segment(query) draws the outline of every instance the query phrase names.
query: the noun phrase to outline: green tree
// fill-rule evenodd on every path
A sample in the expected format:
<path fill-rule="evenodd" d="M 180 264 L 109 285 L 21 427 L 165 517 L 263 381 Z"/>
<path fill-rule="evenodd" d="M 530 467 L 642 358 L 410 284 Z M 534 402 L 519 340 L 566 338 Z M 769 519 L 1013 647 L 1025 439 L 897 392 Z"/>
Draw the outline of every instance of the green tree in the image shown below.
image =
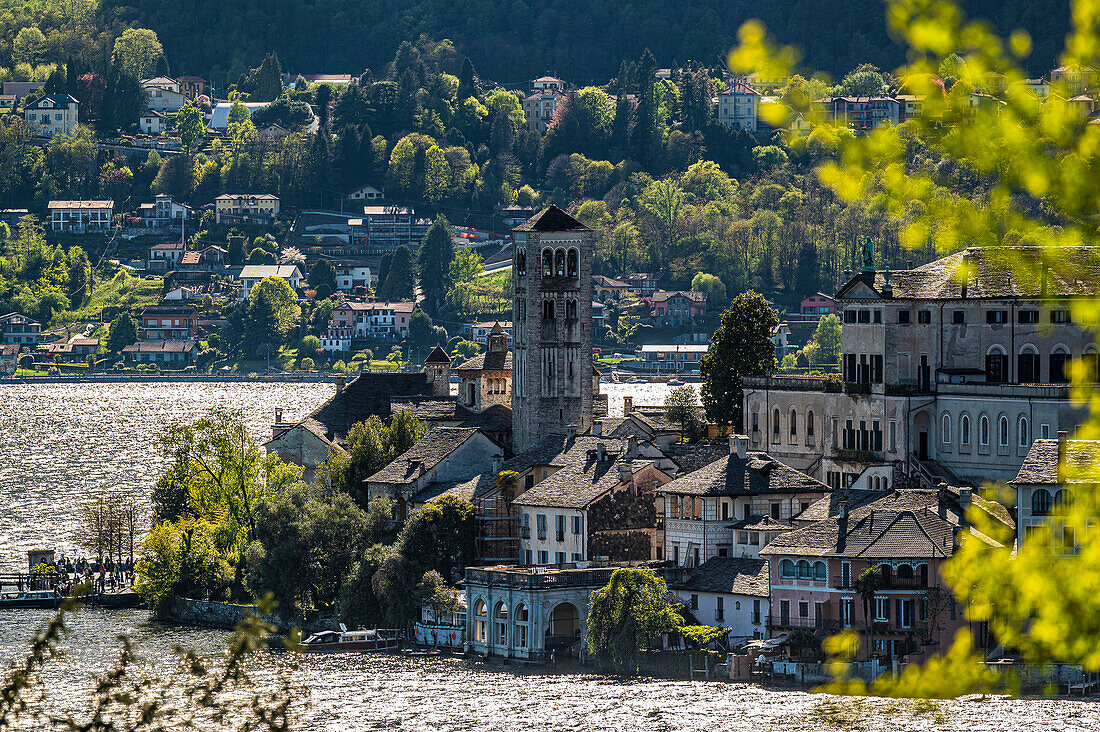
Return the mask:
<path fill-rule="evenodd" d="M 751 291 L 737 295 L 722 315 L 719 328 L 714 334 L 711 346 L 701 361 L 700 368 L 703 380 L 702 399 L 708 419 L 721 425 L 731 425 L 739 431 L 742 427 L 742 380 L 744 376 L 764 375 L 774 371 L 777 366 L 772 331 L 779 321 L 777 313 L 760 294 Z"/>
<path fill-rule="evenodd" d="M 684 622 L 669 599 L 669 591 L 664 580 L 651 569 L 621 567 L 613 571 L 608 585 L 594 591 L 590 599 L 585 640 L 590 653 L 598 662 L 622 675 L 633 675 L 638 673 L 641 653 L 661 634 L 675 631 Z"/>
<path fill-rule="evenodd" d="M 185 154 L 189 155 L 196 141 L 202 137 L 205 132 L 205 125 L 202 114 L 193 103 L 189 102 L 178 111 L 176 118 L 176 124 L 184 149 Z"/>
<path fill-rule="evenodd" d="M 698 396 L 694 388 L 688 385 L 672 388 L 666 397 L 665 402 L 665 415 L 668 420 L 680 425 L 680 437 L 693 436 L 698 432 L 701 426 L 698 414 Z"/>
<path fill-rule="evenodd" d="M 456 252 L 450 266 L 449 278 L 452 283 L 471 283 L 481 275 L 483 268 L 483 259 L 474 248 L 462 248 Z"/>
<path fill-rule="evenodd" d="M 714 275 L 702 272 L 698 272 L 692 279 L 691 284 L 691 291 L 708 293 L 711 306 L 717 302 L 724 301 L 726 296 L 726 288 L 722 280 Z"/>
<path fill-rule="evenodd" d="M 819 364 L 839 364 L 840 360 L 842 341 L 842 325 L 839 315 L 831 314 L 820 318 L 813 334 L 806 348 L 808 360 L 811 366 Z"/>
<path fill-rule="evenodd" d="M 135 565 L 135 589 L 155 615 L 163 617 L 169 613 L 174 597 L 182 597 L 203 600 L 223 600 L 228 598 L 228 591 L 233 579 L 232 570 L 218 546 L 215 538 L 216 528 L 206 521 L 183 519 L 176 522 L 163 522 L 154 526 L 142 544 Z"/>
<path fill-rule="evenodd" d="M 266 277 L 253 287 L 249 294 L 246 314 L 247 334 L 246 341 L 254 354 L 261 355 L 270 354 L 278 349 L 285 341 L 290 330 L 299 320 L 301 313 L 295 293 L 284 279 L 277 277 Z"/>
<path fill-rule="evenodd" d="M 384 283 L 380 283 L 376 295 L 377 299 L 381 301 L 411 301 L 413 297 L 415 281 L 412 252 L 406 245 L 400 245 L 393 252 L 389 270 L 385 279 Z"/>
<path fill-rule="evenodd" d="M 155 32 L 144 28 L 127 28 L 115 41 L 113 55 L 123 72 L 139 79 L 152 76 L 156 69 L 158 60 L 163 54 L 163 49 Z"/>
<path fill-rule="evenodd" d="M 454 254 L 453 230 L 445 216 L 438 215 L 423 239 L 418 256 L 418 271 L 420 288 L 428 314 L 434 317 L 440 314 L 446 293 L 450 283 L 450 269 Z M 391 263 L 391 278 L 393 275 L 394 263 Z"/>
<path fill-rule="evenodd" d="M 111 321 L 108 332 L 107 349 L 112 352 L 119 353 L 126 346 L 137 342 L 138 336 L 136 321 L 129 311 L 123 311 Z"/>
<path fill-rule="evenodd" d="M 845 95 L 870 97 L 871 96 L 880 96 L 888 92 L 888 85 L 881 71 L 876 67 L 870 64 L 862 64 L 845 76 L 840 85 L 840 92 Z"/>
<path fill-rule="evenodd" d="M 21 28 L 15 37 L 12 49 L 12 58 L 15 63 L 24 63 L 36 67 L 40 62 L 46 46 L 46 38 L 39 28 L 32 26 Z"/>
<path fill-rule="evenodd" d="M 307 279 L 308 283 L 312 288 L 317 289 L 322 285 L 327 285 L 330 293 L 337 291 L 337 283 L 336 272 L 331 262 L 325 259 L 319 259 L 310 270 Z"/>
<path fill-rule="evenodd" d="M 767 171 L 783 165 L 788 161 L 788 157 L 785 151 L 781 148 L 775 145 L 753 147 L 753 158 L 760 170 Z"/>

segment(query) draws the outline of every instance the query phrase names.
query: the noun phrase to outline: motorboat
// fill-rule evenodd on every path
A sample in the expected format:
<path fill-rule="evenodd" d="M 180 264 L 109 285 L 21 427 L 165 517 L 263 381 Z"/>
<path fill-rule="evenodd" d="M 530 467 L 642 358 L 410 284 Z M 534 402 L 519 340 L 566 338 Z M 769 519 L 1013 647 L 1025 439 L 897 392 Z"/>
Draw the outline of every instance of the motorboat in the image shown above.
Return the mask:
<path fill-rule="evenodd" d="M 680 386 L 685 385 L 685 382 L 677 378 L 673 378 L 666 383 L 671 386 Z"/>
<path fill-rule="evenodd" d="M 402 632 L 396 629 L 368 629 L 348 630 L 341 623 L 340 630 L 328 630 L 312 634 L 301 643 L 301 651 L 306 652 L 368 652 L 401 650 Z"/>
<path fill-rule="evenodd" d="M 0 609 L 56 608 L 62 599 L 60 595 L 54 590 L 39 590 L 35 591 L 29 591 L 0 593 Z"/>

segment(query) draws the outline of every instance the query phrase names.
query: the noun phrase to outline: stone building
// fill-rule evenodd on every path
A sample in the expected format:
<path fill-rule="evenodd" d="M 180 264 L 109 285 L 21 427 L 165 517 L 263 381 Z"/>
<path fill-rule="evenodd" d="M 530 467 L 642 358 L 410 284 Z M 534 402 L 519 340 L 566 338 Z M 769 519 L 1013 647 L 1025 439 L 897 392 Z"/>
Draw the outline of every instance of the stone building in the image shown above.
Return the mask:
<path fill-rule="evenodd" d="M 1094 467 L 1100 458 L 1100 440 L 1069 440 L 1061 433 L 1058 439 L 1038 439 L 1033 442 L 1018 474 L 1009 484 L 1016 492 L 1017 530 L 1017 547 L 1021 549 L 1041 537 L 1049 545 L 1043 549 L 1053 554 L 1077 554 L 1080 549 L 1076 540 L 1075 521 L 1071 519 L 1068 523 L 1062 511 L 1073 503 L 1073 493 L 1078 490 L 1091 491 L 1094 485 Z M 1090 515 L 1087 519 L 1091 527 L 1095 517 Z M 1037 533 L 1040 527 L 1049 531 Z"/>
<path fill-rule="evenodd" d="M 910 270 L 876 271 L 868 250 L 865 268 L 842 286 L 836 297 L 843 313 L 842 374 L 837 377 L 746 377 L 743 413 L 751 445 L 834 486 L 890 487 L 900 480 L 929 487 L 941 482 L 974 484 L 1014 478 L 1033 440 L 1076 428 L 1086 411 L 1070 401 L 1066 366 L 1076 358 L 1098 363 L 1092 334 L 1073 322 L 1069 310 L 1075 297 L 1091 296 L 1100 277 L 1100 252 L 1090 247 L 1075 248 L 1064 255 L 1079 264 L 1077 279 L 1058 276 L 1038 265 L 1039 247 L 971 248 Z M 1009 257 L 1024 257 L 1045 274 L 1030 281 L 1020 278 Z"/>
<path fill-rule="evenodd" d="M 486 351 L 467 360 L 456 369 L 459 380 L 459 403 L 467 409 L 479 413 L 494 405 L 511 406 L 513 357 L 507 346 L 507 335 L 498 322 L 487 336 L 488 346 Z"/>
<path fill-rule="evenodd" d="M 514 415 L 513 438 L 517 453 L 531 447 L 543 436 L 550 433 L 585 432 L 592 426 L 595 387 L 592 357 L 592 269 L 594 232 L 556 206 L 551 205 L 514 230 L 515 248 L 513 274 L 514 296 L 513 319 L 514 323 L 513 382 L 512 406 Z"/>
<path fill-rule="evenodd" d="M 765 453 L 748 452 L 746 436 L 730 436 L 728 453 L 710 463 L 677 478 L 658 489 L 665 499 L 664 514 L 665 557 L 678 565 L 697 567 L 714 557 L 757 556 L 760 548 L 775 536 L 785 532 L 787 522 L 830 492 L 828 487 L 804 473 L 791 468 Z M 754 533 L 757 541 L 756 550 L 751 545 Z M 743 532 L 746 540 L 738 545 Z"/>

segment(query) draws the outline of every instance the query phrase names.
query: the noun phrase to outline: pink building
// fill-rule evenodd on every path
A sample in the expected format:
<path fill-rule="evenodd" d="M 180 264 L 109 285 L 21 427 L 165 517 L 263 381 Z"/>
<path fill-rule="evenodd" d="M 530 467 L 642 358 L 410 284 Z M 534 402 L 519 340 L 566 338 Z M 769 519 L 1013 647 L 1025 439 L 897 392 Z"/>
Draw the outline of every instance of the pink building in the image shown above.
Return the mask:
<path fill-rule="evenodd" d="M 824 637 L 850 627 L 860 634 L 860 660 L 875 656 L 888 665 L 892 660 L 917 661 L 946 650 L 957 631 L 967 625 L 964 608 L 958 605 L 942 580 L 941 566 L 958 548 L 960 534 L 968 531 L 963 517 L 971 502 L 1008 526 L 1015 525 L 1003 506 L 971 496 L 970 490 L 942 486 L 938 489 L 887 491 L 845 491 L 822 499 L 795 518 L 802 528 L 778 534 L 760 552 L 770 563 L 771 611 L 768 626 L 772 634 L 804 628 Z M 872 569 L 874 586 L 869 592 L 861 590 L 863 574 Z M 979 645 L 988 644 L 988 630 L 973 624 Z"/>
<path fill-rule="evenodd" d="M 676 327 L 693 324 L 696 318 L 706 315 L 708 293 L 702 292 L 680 291 L 657 291 L 645 299 L 651 308 L 651 315 L 658 324 L 667 327 Z"/>
<path fill-rule="evenodd" d="M 825 315 L 838 313 L 840 309 L 835 298 L 821 292 L 817 293 L 808 297 L 803 299 L 800 304 L 800 313 L 804 316 L 808 316 L 819 317 Z"/>

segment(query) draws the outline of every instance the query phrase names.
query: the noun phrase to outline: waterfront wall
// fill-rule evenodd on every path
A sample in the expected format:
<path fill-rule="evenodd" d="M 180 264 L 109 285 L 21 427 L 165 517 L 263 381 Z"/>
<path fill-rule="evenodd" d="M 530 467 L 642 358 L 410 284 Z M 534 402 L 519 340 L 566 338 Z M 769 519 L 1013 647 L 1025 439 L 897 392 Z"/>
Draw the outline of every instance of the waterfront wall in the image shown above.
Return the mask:
<path fill-rule="evenodd" d="M 245 374 L 236 374 L 226 375 L 167 372 L 153 373 L 143 372 L 113 374 L 106 373 L 100 374 L 25 376 L 11 376 L 0 379 L 0 384 L 7 383 L 139 383 L 208 382 L 224 383 L 245 382 L 295 382 L 334 382 L 337 374 L 323 373 L 292 373 L 249 376 Z"/>
<path fill-rule="evenodd" d="M 169 616 L 164 620 L 183 625 L 229 629 L 233 629 L 248 616 L 257 613 L 257 605 L 242 605 L 218 602 L 195 600 L 187 598 L 175 597 Z M 304 635 L 318 631 L 337 628 L 335 617 L 316 616 L 283 618 L 276 614 L 260 616 L 261 619 L 272 624 L 282 633 L 288 632 L 293 628 L 299 628 Z"/>

